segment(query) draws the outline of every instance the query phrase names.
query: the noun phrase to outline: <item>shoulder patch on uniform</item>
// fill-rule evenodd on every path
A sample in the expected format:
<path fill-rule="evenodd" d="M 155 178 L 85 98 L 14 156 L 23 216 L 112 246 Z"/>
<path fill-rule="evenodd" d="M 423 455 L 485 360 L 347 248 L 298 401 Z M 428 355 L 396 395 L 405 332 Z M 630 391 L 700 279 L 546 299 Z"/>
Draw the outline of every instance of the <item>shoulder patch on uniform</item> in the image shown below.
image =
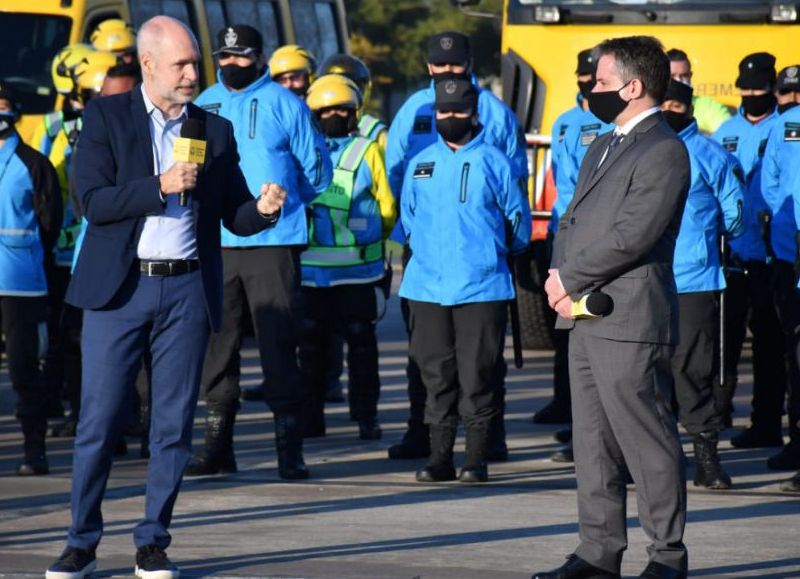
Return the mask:
<path fill-rule="evenodd" d="M 722 141 L 722 145 L 728 152 L 733 153 L 737 152 L 739 136 L 732 136 L 730 137 L 724 137 Z"/>
<path fill-rule="evenodd" d="M 420 115 L 415 117 L 413 127 L 413 134 L 424 134 L 431 133 L 433 129 L 433 117 L 430 115 Z"/>
<path fill-rule="evenodd" d="M 800 141 L 800 123 L 792 122 L 786 122 L 784 125 L 784 142 L 793 142 Z"/>
<path fill-rule="evenodd" d="M 200 105 L 202 109 L 213 114 L 219 114 L 219 111 L 221 107 L 221 103 L 208 103 L 206 104 Z"/>
<path fill-rule="evenodd" d="M 586 147 L 590 146 L 596 139 L 598 137 L 601 126 L 599 123 L 595 123 L 587 125 L 581 125 L 581 137 L 580 142 L 581 146 Z"/>
<path fill-rule="evenodd" d="M 414 179 L 426 178 L 430 178 L 432 177 L 435 165 L 435 162 L 425 162 L 421 163 L 418 163 L 415 168 L 413 174 Z"/>

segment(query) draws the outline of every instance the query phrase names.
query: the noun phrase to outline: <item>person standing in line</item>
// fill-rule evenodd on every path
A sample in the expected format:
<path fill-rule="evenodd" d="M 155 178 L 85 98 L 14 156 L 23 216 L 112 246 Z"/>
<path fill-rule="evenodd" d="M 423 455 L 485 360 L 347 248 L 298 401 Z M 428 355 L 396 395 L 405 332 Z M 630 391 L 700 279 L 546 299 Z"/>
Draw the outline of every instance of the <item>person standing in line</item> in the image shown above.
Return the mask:
<path fill-rule="evenodd" d="M 491 425 L 501 413 L 505 366 L 498 363 L 503 354 L 509 300 L 516 296 L 509 267 L 509 254 L 525 250 L 530 240 L 531 220 L 529 201 L 509 159 L 486 140 L 485 129 L 480 123 L 478 91 L 468 79 L 445 79 L 435 83 L 435 109 L 438 140 L 411 158 L 403 182 L 401 201 L 403 229 L 408 237 L 410 256 L 399 292 L 409 303 L 410 355 L 420 372 L 426 391 L 425 421 L 430 431 L 431 454 L 426 466 L 415 474 L 419 482 L 447 481 L 456 479 L 453 450 L 459 420 L 465 425 L 466 455 L 458 480 L 476 484 L 488 480 L 487 460 Z"/>
<path fill-rule="evenodd" d="M 318 126 L 304 102 L 272 80 L 266 70 L 262 35 L 249 25 L 235 25 L 218 31 L 219 82 L 202 92 L 194 104 L 231 121 L 239 149 L 240 166 L 252 192 L 262 182 L 278 183 L 288 193 L 281 220 L 274 228 L 246 237 L 237 235 L 222 224 L 221 232 L 224 273 L 223 318 L 221 331 L 211 337 L 203 373 L 202 390 L 207 402 L 205 445 L 186 469 L 187 476 L 237 472 L 233 445 L 234 421 L 239 408 L 242 325 L 245 308 L 249 309 L 260 357 L 265 387 L 263 398 L 273 413 L 279 476 L 285 479 L 302 479 L 310 476 L 302 455 L 303 407 L 306 391 L 298 366 L 297 349 L 303 316 L 299 255 L 308 242 L 307 205 L 330 184 L 332 172 L 330 158 Z"/>
<path fill-rule="evenodd" d="M 9 377 L 17 399 L 15 414 L 20 422 L 24 439 L 24 458 L 15 473 L 24 476 L 49 474 L 46 451 L 47 412 L 44 379 L 39 369 L 39 361 L 44 356 L 47 343 L 47 305 L 48 285 L 45 272 L 45 262 L 51 255 L 59 233 L 62 216 L 62 202 L 57 175 L 52 165 L 45 156 L 22 142 L 14 126 L 20 117 L 20 104 L 14 91 L 0 79 L 0 309 Z"/>

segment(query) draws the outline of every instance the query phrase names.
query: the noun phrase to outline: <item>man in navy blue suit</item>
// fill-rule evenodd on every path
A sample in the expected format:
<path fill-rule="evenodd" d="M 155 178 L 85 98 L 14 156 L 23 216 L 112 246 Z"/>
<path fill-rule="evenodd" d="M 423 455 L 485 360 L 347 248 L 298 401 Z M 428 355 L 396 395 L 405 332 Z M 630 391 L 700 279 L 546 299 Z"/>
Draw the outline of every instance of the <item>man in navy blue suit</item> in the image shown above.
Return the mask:
<path fill-rule="evenodd" d="M 47 572 L 47 579 L 82 579 L 96 568 L 95 550 L 102 534 L 101 502 L 107 482 L 114 445 L 121 434 L 128 399 L 143 355 L 151 358 L 151 432 L 144 519 L 135 527 L 136 576 L 145 579 L 175 579 L 179 573 L 164 553 L 172 538 L 167 530 L 185 466 L 190 459 L 192 424 L 209 332 L 220 328 L 222 305 L 222 269 L 219 220 L 238 235 L 253 234 L 276 224 L 286 192 L 276 184 L 263 184 L 258 192 L 250 192 L 241 170 L 231 123 L 190 104 L 198 81 L 197 65 L 199 54 L 196 41 L 190 30 L 177 20 L 158 15 L 141 26 L 137 42 L 144 83 L 128 93 L 91 101 L 86 109 L 75 174 L 77 193 L 83 214 L 89 223 L 66 298 L 69 303 L 84 310 L 82 411 L 75 441 L 72 495 L 72 520 L 65 551 Z M 186 119 L 196 119 L 205 124 L 206 155 L 203 165 L 173 161 L 173 143 Z M 186 205 L 178 201 L 182 192 L 189 192 Z"/>

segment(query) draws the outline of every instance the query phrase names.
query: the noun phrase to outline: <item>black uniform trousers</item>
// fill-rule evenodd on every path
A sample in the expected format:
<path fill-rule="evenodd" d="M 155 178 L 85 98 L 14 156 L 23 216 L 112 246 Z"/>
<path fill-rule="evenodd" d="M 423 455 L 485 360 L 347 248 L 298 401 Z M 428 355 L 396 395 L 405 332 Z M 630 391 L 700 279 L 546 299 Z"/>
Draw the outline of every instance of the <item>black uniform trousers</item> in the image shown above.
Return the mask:
<path fill-rule="evenodd" d="M 223 318 L 221 332 L 211 334 L 202 376 L 202 389 L 209 408 L 221 412 L 228 412 L 238 408 L 240 391 L 240 355 L 245 307 L 249 308 L 266 385 L 265 400 L 275 414 L 300 413 L 305 394 L 297 359 L 297 347 L 303 315 L 300 288 L 300 248 L 296 246 L 265 246 L 242 248 L 223 248 Z"/>
<path fill-rule="evenodd" d="M 677 404 L 679 420 L 688 433 L 694 435 L 706 432 L 720 432 L 724 427 L 724 419 L 714 397 L 714 386 L 718 373 L 719 306 L 718 291 L 679 293 L 680 323 L 680 341 L 674 352 L 671 362 L 674 376 L 675 400 Z"/>
<path fill-rule="evenodd" d="M 772 287 L 773 266 L 758 261 L 750 261 L 745 264 L 746 272 L 728 272 L 725 305 L 726 324 L 725 349 L 726 353 L 725 368 L 725 389 L 716 388 L 715 398 L 724 417 L 729 414 L 737 382 L 737 368 L 740 360 L 742 347 L 748 325 L 752 334 L 753 364 L 753 395 L 751 420 L 754 428 L 768 432 L 780 432 L 781 419 L 786 391 L 786 372 L 784 360 L 785 349 L 781 325 L 777 315 Z"/>
<path fill-rule="evenodd" d="M 480 302 L 451 306 L 409 300 L 410 316 L 410 355 L 419 368 L 427 394 L 425 422 L 430 425 L 457 425 L 460 416 L 466 427 L 488 427 L 493 418 L 501 412 L 503 375 L 498 361 L 503 353 L 508 307 L 507 301 Z"/>
<path fill-rule="evenodd" d="M 377 302 L 374 283 L 362 284 L 350 284 L 319 288 L 303 287 L 305 306 L 305 318 L 301 335 L 299 360 L 303 377 L 313 397 L 320 401 L 324 400 L 330 374 L 331 358 L 329 354 L 332 342 L 341 335 L 347 344 L 348 384 L 348 394 L 351 406 L 360 422 L 376 419 L 380 386 L 378 366 L 378 349 L 375 328 L 377 317 Z"/>
<path fill-rule="evenodd" d="M 47 297 L 21 297 L 0 295 L 0 316 L 2 320 L 2 331 L 5 337 L 5 349 L 10 380 L 17 397 L 16 416 L 22 420 L 29 419 L 45 419 L 46 406 L 46 387 L 39 369 L 40 349 L 43 337 L 40 333 L 40 324 L 45 324 L 47 317 Z"/>
<path fill-rule="evenodd" d="M 788 409 L 790 444 L 800 452 L 800 291 L 796 288 L 797 278 L 793 264 L 778 259 L 773 266 L 775 270 L 774 274 L 775 300 L 785 339 L 786 362 L 788 373 Z M 776 400 L 775 407 L 779 406 Z"/>

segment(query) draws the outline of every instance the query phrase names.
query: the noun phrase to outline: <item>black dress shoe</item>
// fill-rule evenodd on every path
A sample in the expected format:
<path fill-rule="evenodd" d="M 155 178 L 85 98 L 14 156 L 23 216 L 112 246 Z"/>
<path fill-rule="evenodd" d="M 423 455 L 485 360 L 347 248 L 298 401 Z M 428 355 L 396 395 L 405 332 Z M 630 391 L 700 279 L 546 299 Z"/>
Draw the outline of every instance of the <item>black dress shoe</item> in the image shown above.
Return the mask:
<path fill-rule="evenodd" d="M 619 579 L 621 575 L 612 573 L 594 566 L 574 554 L 568 557 L 566 563 L 557 569 L 545 572 L 539 572 L 533 575 L 531 579 Z"/>
<path fill-rule="evenodd" d="M 464 466 L 459 475 L 459 481 L 465 483 L 484 483 L 488 481 L 488 471 L 486 463 L 475 466 Z"/>
<path fill-rule="evenodd" d="M 639 576 L 640 577 L 652 579 L 687 579 L 687 572 L 678 570 L 657 562 L 650 562 Z"/>
<path fill-rule="evenodd" d="M 456 480 L 456 474 L 455 467 L 451 464 L 430 464 L 417 471 L 416 476 L 416 480 L 419 482 L 443 482 Z"/>
<path fill-rule="evenodd" d="M 783 446 L 783 438 L 780 432 L 768 433 L 751 426 L 741 431 L 730 439 L 731 445 L 737 448 L 747 449 L 758 448 L 779 447 Z"/>

